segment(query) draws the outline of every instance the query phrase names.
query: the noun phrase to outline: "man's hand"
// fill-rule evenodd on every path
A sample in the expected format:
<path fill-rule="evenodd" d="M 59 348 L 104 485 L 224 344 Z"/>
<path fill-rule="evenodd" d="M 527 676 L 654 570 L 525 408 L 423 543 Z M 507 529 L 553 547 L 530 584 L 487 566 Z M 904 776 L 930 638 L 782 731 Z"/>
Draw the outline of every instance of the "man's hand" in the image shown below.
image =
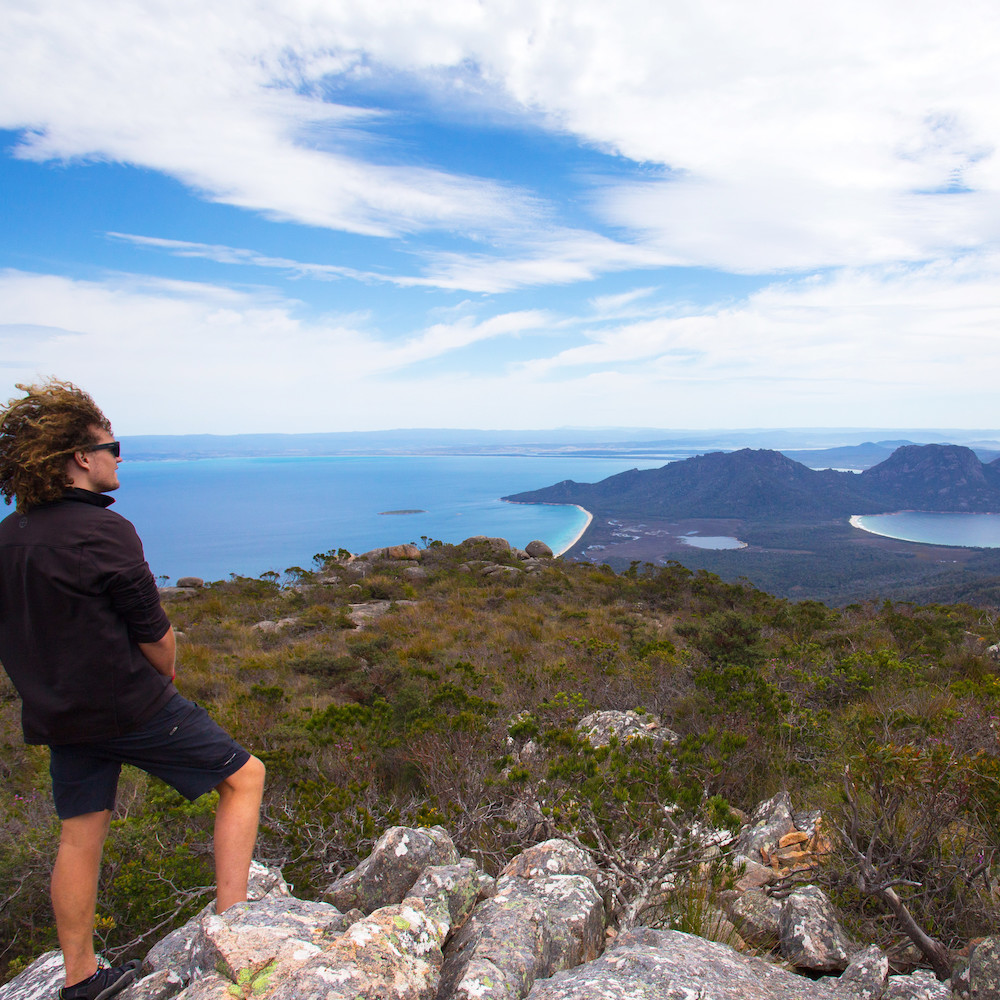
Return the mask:
<path fill-rule="evenodd" d="M 172 680 L 176 677 L 175 663 L 176 657 L 176 642 L 173 629 L 169 628 L 163 637 L 155 643 L 138 643 L 139 648 L 143 655 L 158 672 Z"/>

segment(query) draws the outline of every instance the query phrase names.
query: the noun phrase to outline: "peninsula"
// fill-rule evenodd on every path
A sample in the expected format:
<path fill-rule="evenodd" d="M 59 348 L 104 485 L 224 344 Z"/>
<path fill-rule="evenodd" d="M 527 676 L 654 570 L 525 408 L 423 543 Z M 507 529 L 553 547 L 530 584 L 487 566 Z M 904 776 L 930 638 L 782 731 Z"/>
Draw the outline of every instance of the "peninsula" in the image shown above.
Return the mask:
<path fill-rule="evenodd" d="M 745 449 L 730 453 L 710 453 L 649 470 L 632 470 L 592 484 L 564 481 L 543 489 L 511 495 L 502 499 L 524 503 L 573 503 L 589 511 L 594 518 L 582 537 L 566 553 L 566 558 L 600 562 L 621 570 L 636 561 L 660 564 L 675 560 L 691 568 L 708 569 L 730 579 L 745 578 L 778 595 L 845 603 L 878 593 L 906 599 L 996 601 L 1000 595 L 1000 550 L 970 550 L 905 542 L 867 533 L 849 524 L 851 516 L 905 510 L 1000 512 L 1000 458 L 985 464 L 970 448 L 952 445 L 908 445 L 897 448 L 887 459 L 861 473 L 811 469 L 777 451 Z M 695 548 L 681 539 L 692 534 L 740 538 L 747 547 L 720 551 Z"/>

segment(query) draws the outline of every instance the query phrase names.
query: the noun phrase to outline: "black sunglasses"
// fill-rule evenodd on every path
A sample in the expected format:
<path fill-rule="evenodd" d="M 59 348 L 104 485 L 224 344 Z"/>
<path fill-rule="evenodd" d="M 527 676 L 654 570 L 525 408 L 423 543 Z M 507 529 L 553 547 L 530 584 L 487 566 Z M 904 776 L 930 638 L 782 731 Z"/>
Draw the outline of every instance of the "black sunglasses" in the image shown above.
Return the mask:
<path fill-rule="evenodd" d="M 102 450 L 110 451 L 113 455 L 116 458 L 120 457 L 120 441 L 113 441 L 107 443 L 91 446 L 89 446 L 82 450 L 89 452 L 101 451 Z"/>

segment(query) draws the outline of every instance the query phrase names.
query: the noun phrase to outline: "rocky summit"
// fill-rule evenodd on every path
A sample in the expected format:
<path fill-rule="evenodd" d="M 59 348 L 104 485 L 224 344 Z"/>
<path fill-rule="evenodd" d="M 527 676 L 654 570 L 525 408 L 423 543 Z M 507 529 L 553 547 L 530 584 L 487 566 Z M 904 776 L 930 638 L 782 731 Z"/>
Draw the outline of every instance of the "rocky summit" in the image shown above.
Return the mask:
<path fill-rule="evenodd" d="M 124 998 L 329 998 L 718 997 L 998 997 L 1000 759 L 997 755 L 997 618 L 966 605 L 897 605 L 881 600 L 837 610 L 812 602 L 793 603 L 674 564 L 625 571 L 555 560 L 483 535 L 458 546 L 430 543 L 418 552 L 326 553 L 314 571 L 213 583 L 171 603 L 186 687 L 267 759 L 269 783 L 258 849 L 270 869 L 255 869 L 250 902 L 220 914 L 196 910 L 211 896 L 212 802 L 193 806 L 132 775 L 104 857 L 99 928 L 113 963 L 139 958 L 145 970 Z M 61 966 L 46 897 L 56 825 L 37 752 L 15 740 L 18 705 L 12 688 L 0 688 L 4 781 L 0 788 L 0 955 L 8 960 L 0 998 L 54 998 Z"/>
<path fill-rule="evenodd" d="M 444 828 L 390 828 L 356 870 L 331 883 L 320 902 L 295 898 L 279 871 L 254 865 L 248 901 L 217 915 L 211 906 L 155 944 L 145 956 L 142 977 L 120 994 L 122 1000 L 498 1000 L 858 1000 L 948 1000 L 952 995 L 973 1000 L 1000 998 L 1000 937 L 978 939 L 956 965 L 951 982 L 940 982 L 922 967 L 892 975 L 889 957 L 877 947 L 850 939 L 825 892 L 805 879 L 821 863 L 826 848 L 819 813 L 794 813 L 786 793 L 760 804 L 736 837 L 728 834 L 737 880 L 733 888 L 706 899 L 702 923 L 706 938 L 664 927 L 608 928 L 604 899 L 614 875 L 599 868 L 588 851 L 563 838 L 528 846 L 493 878 L 458 852 Z M 0 1000 L 51 1000 L 62 981 L 61 955 L 50 951 L 0 990 Z M 706 859 L 717 853 L 724 831 L 698 831 Z"/>

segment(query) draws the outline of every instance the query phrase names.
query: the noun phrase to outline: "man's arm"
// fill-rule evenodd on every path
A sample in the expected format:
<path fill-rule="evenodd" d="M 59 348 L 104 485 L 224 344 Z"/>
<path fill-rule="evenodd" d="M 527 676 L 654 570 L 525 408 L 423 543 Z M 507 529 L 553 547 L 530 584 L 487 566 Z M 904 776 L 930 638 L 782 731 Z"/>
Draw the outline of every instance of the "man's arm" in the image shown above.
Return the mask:
<path fill-rule="evenodd" d="M 160 640 L 150 643 L 137 643 L 139 648 L 143 655 L 158 672 L 172 680 L 176 675 L 175 663 L 176 655 L 176 642 L 173 629 L 169 627 Z"/>
<path fill-rule="evenodd" d="M 168 619 L 162 607 L 156 582 L 144 558 L 141 544 L 132 523 L 108 511 L 102 531 L 88 548 L 88 553 L 93 562 L 97 578 L 103 580 L 114 609 L 126 624 L 129 634 L 147 661 L 162 675 L 172 680 L 175 675 L 176 641 Z M 142 641 L 157 635 L 161 636 L 156 641 Z"/>

